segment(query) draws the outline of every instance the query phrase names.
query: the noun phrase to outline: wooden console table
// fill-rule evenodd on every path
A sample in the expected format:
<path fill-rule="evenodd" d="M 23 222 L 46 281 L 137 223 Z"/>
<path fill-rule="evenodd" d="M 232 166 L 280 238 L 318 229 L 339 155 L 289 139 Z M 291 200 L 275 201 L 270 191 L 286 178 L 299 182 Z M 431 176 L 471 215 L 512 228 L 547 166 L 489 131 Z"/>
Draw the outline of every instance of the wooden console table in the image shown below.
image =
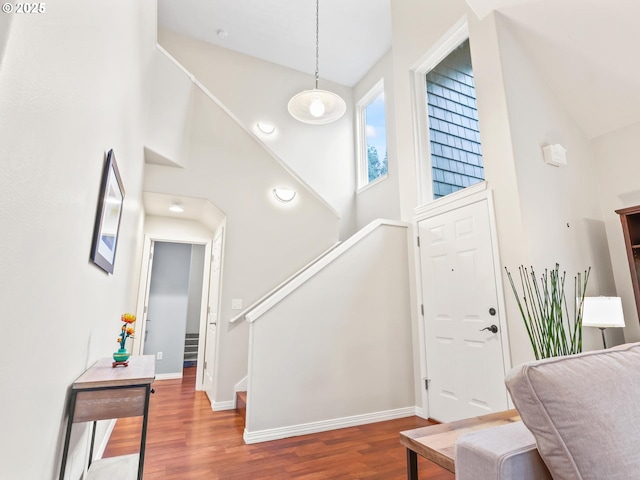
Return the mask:
<path fill-rule="evenodd" d="M 59 480 L 64 480 L 71 430 L 74 423 L 93 421 L 93 426 L 89 459 L 89 472 L 86 480 L 97 479 L 123 478 L 126 470 L 126 478 L 142 480 L 150 394 L 152 393 L 151 385 L 155 377 L 155 359 L 153 355 L 130 357 L 128 367 L 119 366 L 113 369 L 111 357 L 100 359 L 72 384 L 69 405 L 67 426 Z M 140 450 L 139 454 L 105 459 L 92 462 L 95 435 L 96 421 L 135 416 L 143 416 Z"/>
<path fill-rule="evenodd" d="M 510 410 L 477 417 L 404 431 L 400 433 L 400 443 L 407 448 L 407 479 L 412 480 L 418 480 L 417 454 L 433 462 L 451 472 L 455 472 L 455 445 L 458 438 L 466 433 L 492 427 L 520 421 L 520 416 L 516 410 Z"/>

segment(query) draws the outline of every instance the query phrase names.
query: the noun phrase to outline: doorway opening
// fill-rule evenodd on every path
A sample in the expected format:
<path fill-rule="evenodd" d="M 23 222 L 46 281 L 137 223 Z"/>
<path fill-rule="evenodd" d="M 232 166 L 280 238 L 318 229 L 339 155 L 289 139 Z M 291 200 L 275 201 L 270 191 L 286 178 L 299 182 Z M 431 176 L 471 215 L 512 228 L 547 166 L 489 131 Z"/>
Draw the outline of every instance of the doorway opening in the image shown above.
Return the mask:
<path fill-rule="evenodd" d="M 156 356 L 156 372 L 160 377 L 181 377 L 183 368 L 188 367 L 196 367 L 199 347 L 199 336 L 204 274 L 205 246 L 196 244 L 153 241 L 152 264 L 145 322 L 144 336 L 142 340 L 142 354 Z"/>
<path fill-rule="evenodd" d="M 156 379 L 182 378 L 184 367 L 196 369 L 196 390 L 202 390 L 207 366 L 205 359 L 214 359 L 216 338 L 208 339 L 210 302 L 218 298 L 220 283 L 216 281 L 216 291 L 210 290 L 211 258 L 213 239 L 188 236 L 155 236 L 146 235 L 143 252 L 143 262 L 138 293 L 138 326 L 134 341 L 133 351 L 139 355 L 153 355 L 156 359 Z M 209 360 L 209 366 L 211 371 L 215 363 Z M 212 350 L 207 356 L 207 348 Z M 207 377 L 214 377 L 212 372 Z"/>

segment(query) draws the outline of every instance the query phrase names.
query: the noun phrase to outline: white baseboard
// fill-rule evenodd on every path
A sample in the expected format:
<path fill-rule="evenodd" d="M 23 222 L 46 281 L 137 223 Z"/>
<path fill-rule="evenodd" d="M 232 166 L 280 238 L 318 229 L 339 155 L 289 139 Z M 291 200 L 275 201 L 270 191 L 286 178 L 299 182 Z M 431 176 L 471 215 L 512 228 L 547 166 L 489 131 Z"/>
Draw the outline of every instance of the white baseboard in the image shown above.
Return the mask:
<path fill-rule="evenodd" d="M 416 406 L 415 409 L 415 415 L 419 417 L 424 419 L 428 419 L 428 415 L 422 407 Z"/>
<path fill-rule="evenodd" d="M 177 373 L 155 374 L 155 380 L 165 380 L 178 379 L 182 379 L 183 377 L 182 371 L 181 372 Z"/>
<path fill-rule="evenodd" d="M 245 429 L 243 437 L 246 444 L 250 444 L 296 436 L 350 427 L 355 426 L 413 416 L 416 414 L 416 406 L 359 415 L 309 423 L 250 432 Z"/>
<path fill-rule="evenodd" d="M 231 400 L 230 401 L 212 402 L 212 410 L 214 411 L 218 411 L 231 410 L 235 409 L 235 401 Z"/>

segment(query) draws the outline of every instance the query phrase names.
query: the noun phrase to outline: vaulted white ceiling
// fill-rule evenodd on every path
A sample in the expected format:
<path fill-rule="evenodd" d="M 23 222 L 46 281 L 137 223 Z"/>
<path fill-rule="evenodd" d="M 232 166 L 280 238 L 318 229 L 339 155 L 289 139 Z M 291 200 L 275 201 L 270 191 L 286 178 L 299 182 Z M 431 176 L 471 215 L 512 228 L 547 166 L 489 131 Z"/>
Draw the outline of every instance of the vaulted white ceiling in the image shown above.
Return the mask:
<path fill-rule="evenodd" d="M 500 11 L 514 27 L 513 31 L 518 41 L 535 63 L 537 69 L 587 135 L 593 137 L 640 120 L 640 65 L 638 51 L 640 44 L 640 0 L 466 0 L 479 19 L 494 10 Z M 315 0 L 158 0 L 158 25 L 182 34 L 311 74 L 315 71 Z M 320 77 L 352 87 L 391 46 L 390 0 L 320 0 Z M 224 30 L 228 36 L 220 37 L 217 30 Z"/>
<path fill-rule="evenodd" d="M 310 0 L 158 0 L 158 22 L 160 26 L 175 32 L 310 74 L 315 73 L 316 13 L 316 1 Z M 352 87 L 391 46 L 391 29 L 390 0 L 321 0 L 319 11 L 319 69 L 321 78 Z M 227 33 L 226 37 L 218 35 L 219 29 Z"/>

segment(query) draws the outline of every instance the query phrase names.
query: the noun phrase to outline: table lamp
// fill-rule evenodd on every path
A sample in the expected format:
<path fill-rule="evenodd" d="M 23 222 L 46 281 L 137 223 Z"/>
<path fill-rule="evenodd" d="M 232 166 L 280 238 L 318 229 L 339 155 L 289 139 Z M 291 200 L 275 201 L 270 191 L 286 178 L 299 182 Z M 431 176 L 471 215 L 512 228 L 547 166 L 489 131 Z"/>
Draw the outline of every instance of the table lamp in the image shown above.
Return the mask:
<path fill-rule="evenodd" d="M 601 296 L 599 297 L 585 297 L 583 306 L 582 325 L 586 327 L 595 327 L 601 330 L 604 348 L 607 348 L 604 330 L 611 327 L 625 327 L 621 298 L 619 297 L 609 297 Z"/>

